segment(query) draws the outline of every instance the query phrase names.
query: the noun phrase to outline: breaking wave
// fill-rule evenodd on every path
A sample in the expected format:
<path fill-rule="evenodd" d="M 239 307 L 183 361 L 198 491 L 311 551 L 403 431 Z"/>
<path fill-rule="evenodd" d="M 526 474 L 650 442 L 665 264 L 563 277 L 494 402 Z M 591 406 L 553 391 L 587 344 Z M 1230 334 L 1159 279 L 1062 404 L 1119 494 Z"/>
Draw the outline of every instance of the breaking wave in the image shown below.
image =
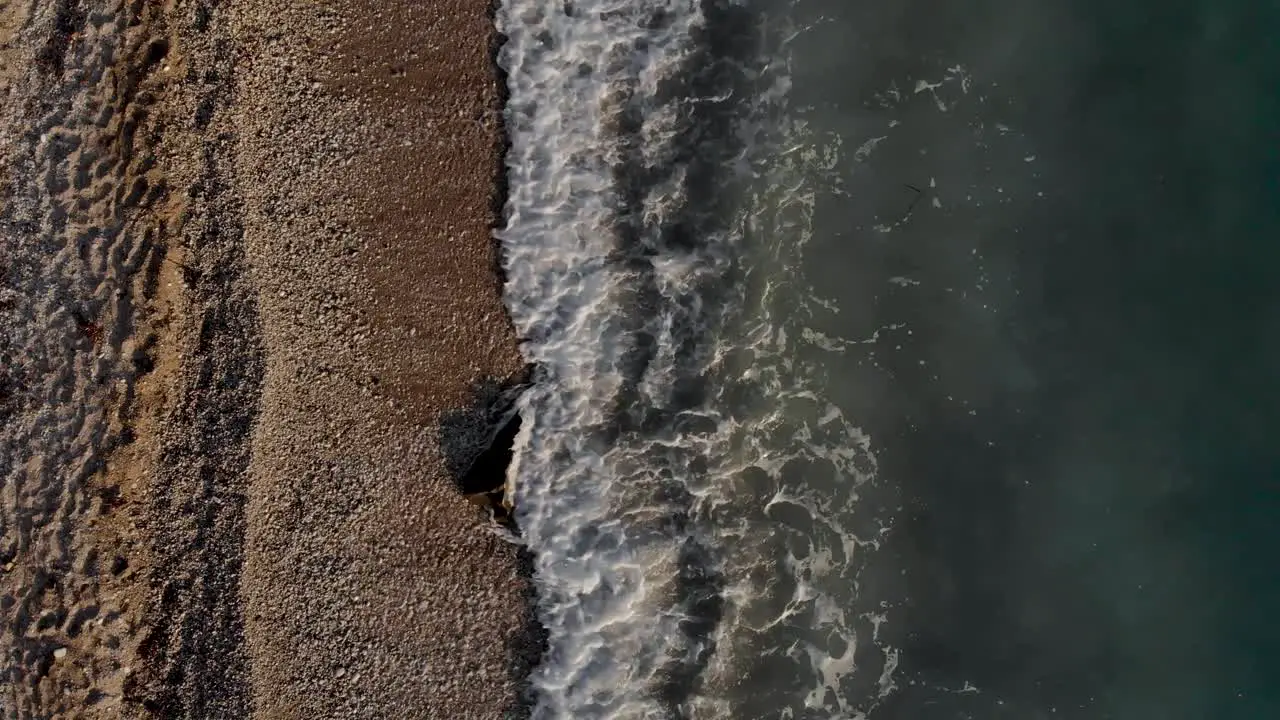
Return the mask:
<path fill-rule="evenodd" d="M 788 110 L 787 45 L 801 35 L 781 11 L 748 3 L 678 0 L 507 0 L 497 17 L 507 41 L 498 60 L 508 76 L 509 192 L 503 231 L 507 304 L 538 378 L 520 402 L 521 428 L 508 478 L 523 536 L 535 556 L 540 618 L 549 633 L 547 653 L 533 678 L 535 718 L 832 717 L 857 717 L 892 691 L 895 653 L 876 639 L 884 614 L 858 601 L 859 568 L 884 528 L 859 497 L 876 479 L 871 441 L 823 397 L 823 360 L 803 322 L 823 301 L 810 295 L 799 272 L 822 154 Z"/>

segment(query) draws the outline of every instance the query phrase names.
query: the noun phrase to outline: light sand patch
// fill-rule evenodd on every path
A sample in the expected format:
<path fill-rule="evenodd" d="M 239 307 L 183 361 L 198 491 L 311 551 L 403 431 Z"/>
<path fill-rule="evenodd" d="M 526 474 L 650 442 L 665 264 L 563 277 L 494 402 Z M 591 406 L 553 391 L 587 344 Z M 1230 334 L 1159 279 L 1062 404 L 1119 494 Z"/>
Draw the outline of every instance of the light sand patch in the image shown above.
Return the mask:
<path fill-rule="evenodd" d="M 169 193 L 165 170 L 155 151 L 163 142 L 164 96 L 174 77 L 163 70 L 176 61 L 162 13 L 152 6 L 115 4 L 113 12 L 90 13 L 78 5 L 8 3 L 0 12 L 4 41 L 0 52 L 7 192 L 0 257 L 5 267 L 4 370 L 5 401 L 0 472 L 3 482 L 0 602 L 4 607 L 6 705 L 20 716 L 117 717 L 141 636 L 139 622 L 147 601 L 147 551 L 142 530 L 155 423 L 165 400 L 165 375 L 173 368 L 168 329 L 177 297 L 166 289 L 174 280 L 163 259 L 181 214 L 182 196 Z"/>

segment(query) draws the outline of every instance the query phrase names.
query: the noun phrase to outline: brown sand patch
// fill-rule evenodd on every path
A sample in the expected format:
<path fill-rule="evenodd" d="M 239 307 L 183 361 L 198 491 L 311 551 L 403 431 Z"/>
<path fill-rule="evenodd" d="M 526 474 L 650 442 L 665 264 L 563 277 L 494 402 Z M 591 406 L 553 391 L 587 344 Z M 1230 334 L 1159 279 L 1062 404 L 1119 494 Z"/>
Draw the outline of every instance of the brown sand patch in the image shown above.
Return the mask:
<path fill-rule="evenodd" d="M 19 80 L 25 75 L 26 67 L 25 53 L 19 35 L 22 30 L 29 22 L 31 7 L 27 2 L 19 2 L 7 1 L 0 4 L 0 93 L 7 93 L 15 81 Z"/>
<path fill-rule="evenodd" d="M 246 245 L 258 286 L 267 366 L 254 452 L 243 590 L 257 713 L 265 717 L 501 717 L 517 698 L 507 664 L 528 619 L 514 549 L 488 531 L 483 513 L 459 496 L 443 466 L 438 443 L 440 412 L 466 404 L 473 386 L 486 377 L 514 377 L 522 365 L 501 304 L 490 235 L 498 138 L 487 7 L 480 2 L 357 4 L 322 10 L 303 0 L 261 0 L 237 5 L 238 42 L 251 49 L 239 89 L 239 161 L 246 203 Z"/>

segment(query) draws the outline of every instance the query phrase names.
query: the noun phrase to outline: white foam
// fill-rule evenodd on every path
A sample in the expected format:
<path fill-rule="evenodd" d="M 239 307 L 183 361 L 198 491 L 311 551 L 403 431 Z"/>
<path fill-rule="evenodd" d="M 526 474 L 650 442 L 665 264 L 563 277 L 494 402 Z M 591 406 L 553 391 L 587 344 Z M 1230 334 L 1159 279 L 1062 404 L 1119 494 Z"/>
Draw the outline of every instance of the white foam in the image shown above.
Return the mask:
<path fill-rule="evenodd" d="M 558 4 L 513 0 L 500 10 L 497 24 L 509 39 L 499 58 L 511 81 L 507 121 L 510 134 L 508 224 L 504 233 L 509 306 L 519 332 L 534 340 L 525 344 L 526 357 L 547 372 L 547 379 L 521 400 L 525 419 L 512 472 L 519 517 L 527 543 L 537 554 L 541 617 L 549 632 L 549 655 L 533 679 L 538 692 L 537 717 L 650 717 L 660 710 L 648 693 L 679 619 L 670 613 L 666 579 L 676 575 L 678 545 L 648 528 L 661 509 L 652 492 L 661 485 L 663 447 L 606 443 L 598 435 L 610 424 L 609 404 L 626 382 L 622 370 L 631 347 L 618 323 L 632 280 L 626 270 L 605 262 L 613 248 L 611 206 L 617 201 L 609 172 L 618 148 L 608 135 L 622 85 L 629 86 L 638 103 L 653 95 L 666 70 L 679 64 L 700 16 L 695 3 L 576 2 L 570 16 Z M 697 269 L 670 264 L 659 269 L 660 285 L 680 284 Z M 667 26 L 648 30 L 641 23 L 665 5 Z"/>
<path fill-rule="evenodd" d="M 860 538 L 846 525 L 861 486 L 875 476 L 870 441 L 821 395 L 822 369 L 802 356 L 804 313 L 833 310 L 831 302 L 809 296 L 797 269 L 815 205 L 805 174 L 834 169 L 837 146 L 822 148 L 784 113 L 789 86 L 784 53 L 761 65 L 753 109 L 737 119 L 736 134 L 744 149 L 725 169 L 746 183 L 738 218 L 688 252 L 656 254 L 645 280 L 659 299 L 657 307 L 636 313 L 636 270 L 608 259 L 617 249 L 615 208 L 621 200 L 612 172 L 621 158 L 616 129 L 628 107 L 639 107 L 642 124 L 631 136 L 638 161 L 656 167 L 671 164 L 672 139 L 688 107 L 661 98 L 662 85 L 682 71 L 705 20 L 696 1 L 587 0 L 555 5 L 539 0 L 506 0 L 497 19 L 508 40 L 499 60 L 509 75 L 509 194 L 504 242 L 508 305 L 528 358 L 546 374 L 521 400 L 522 426 L 509 476 L 525 541 L 535 554 L 540 616 L 549 634 L 547 656 L 534 675 L 536 718 L 666 718 L 670 709 L 655 691 L 670 660 L 696 656 L 703 648 L 683 631 L 677 583 L 684 541 L 705 544 L 723 587 L 723 612 L 698 694 L 685 700 L 690 717 L 725 718 L 741 703 L 740 677 L 760 660 L 754 640 L 764 634 L 792 640 L 783 648 L 805 679 L 805 689 L 779 693 L 783 703 L 829 709 L 835 716 L 852 717 L 864 704 L 847 690 L 858 640 L 849 608 L 852 558 L 875 545 L 876 537 Z M 626 375 L 638 328 L 655 339 L 644 376 L 634 383 L 635 403 L 662 409 L 680 377 L 710 377 L 710 399 L 676 411 L 697 430 L 613 434 L 617 397 L 635 380 Z M 681 204 L 679 167 L 641 197 L 640 233 L 654 231 Z M 705 300 L 697 288 L 723 281 L 736 268 L 742 275 L 718 300 Z M 797 482 L 791 468 L 805 462 L 820 476 Z M 693 352 L 679 343 L 690 331 L 704 333 Z M 745 478 L 753 474 L 773 490 L 769 497 Z M 793 513 L 802 526 L 787 526 L 785 514 Z M 701 102 L 726 102 L 727 93 Z"/>

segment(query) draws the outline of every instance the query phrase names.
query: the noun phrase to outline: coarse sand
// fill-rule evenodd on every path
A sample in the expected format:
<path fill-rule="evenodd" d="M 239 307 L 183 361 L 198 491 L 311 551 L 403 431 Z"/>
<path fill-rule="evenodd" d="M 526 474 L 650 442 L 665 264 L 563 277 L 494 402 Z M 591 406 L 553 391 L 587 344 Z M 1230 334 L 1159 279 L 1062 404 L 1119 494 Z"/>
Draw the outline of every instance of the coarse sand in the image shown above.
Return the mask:
<path fill-rule="evenodd" d="M 42 0 L 0 5 L 0 154 L 3 194 L 0 301 L 0 583 L 5 717 L 504 718 L 522 714 L 521 686 L 538 654 L 525 558 L 459 490 L 457 472 L 482 445 L 491 390 L 517 384 L 525 370 L 504 308 L 492 229 L 501 210 L 501 102 L 490 6 L 480 1 L 317 3 L 312 0 Z M 468 428 L 458 417 L 475 416 L 476 439 L 449 437 L 441 428 Z"/>

